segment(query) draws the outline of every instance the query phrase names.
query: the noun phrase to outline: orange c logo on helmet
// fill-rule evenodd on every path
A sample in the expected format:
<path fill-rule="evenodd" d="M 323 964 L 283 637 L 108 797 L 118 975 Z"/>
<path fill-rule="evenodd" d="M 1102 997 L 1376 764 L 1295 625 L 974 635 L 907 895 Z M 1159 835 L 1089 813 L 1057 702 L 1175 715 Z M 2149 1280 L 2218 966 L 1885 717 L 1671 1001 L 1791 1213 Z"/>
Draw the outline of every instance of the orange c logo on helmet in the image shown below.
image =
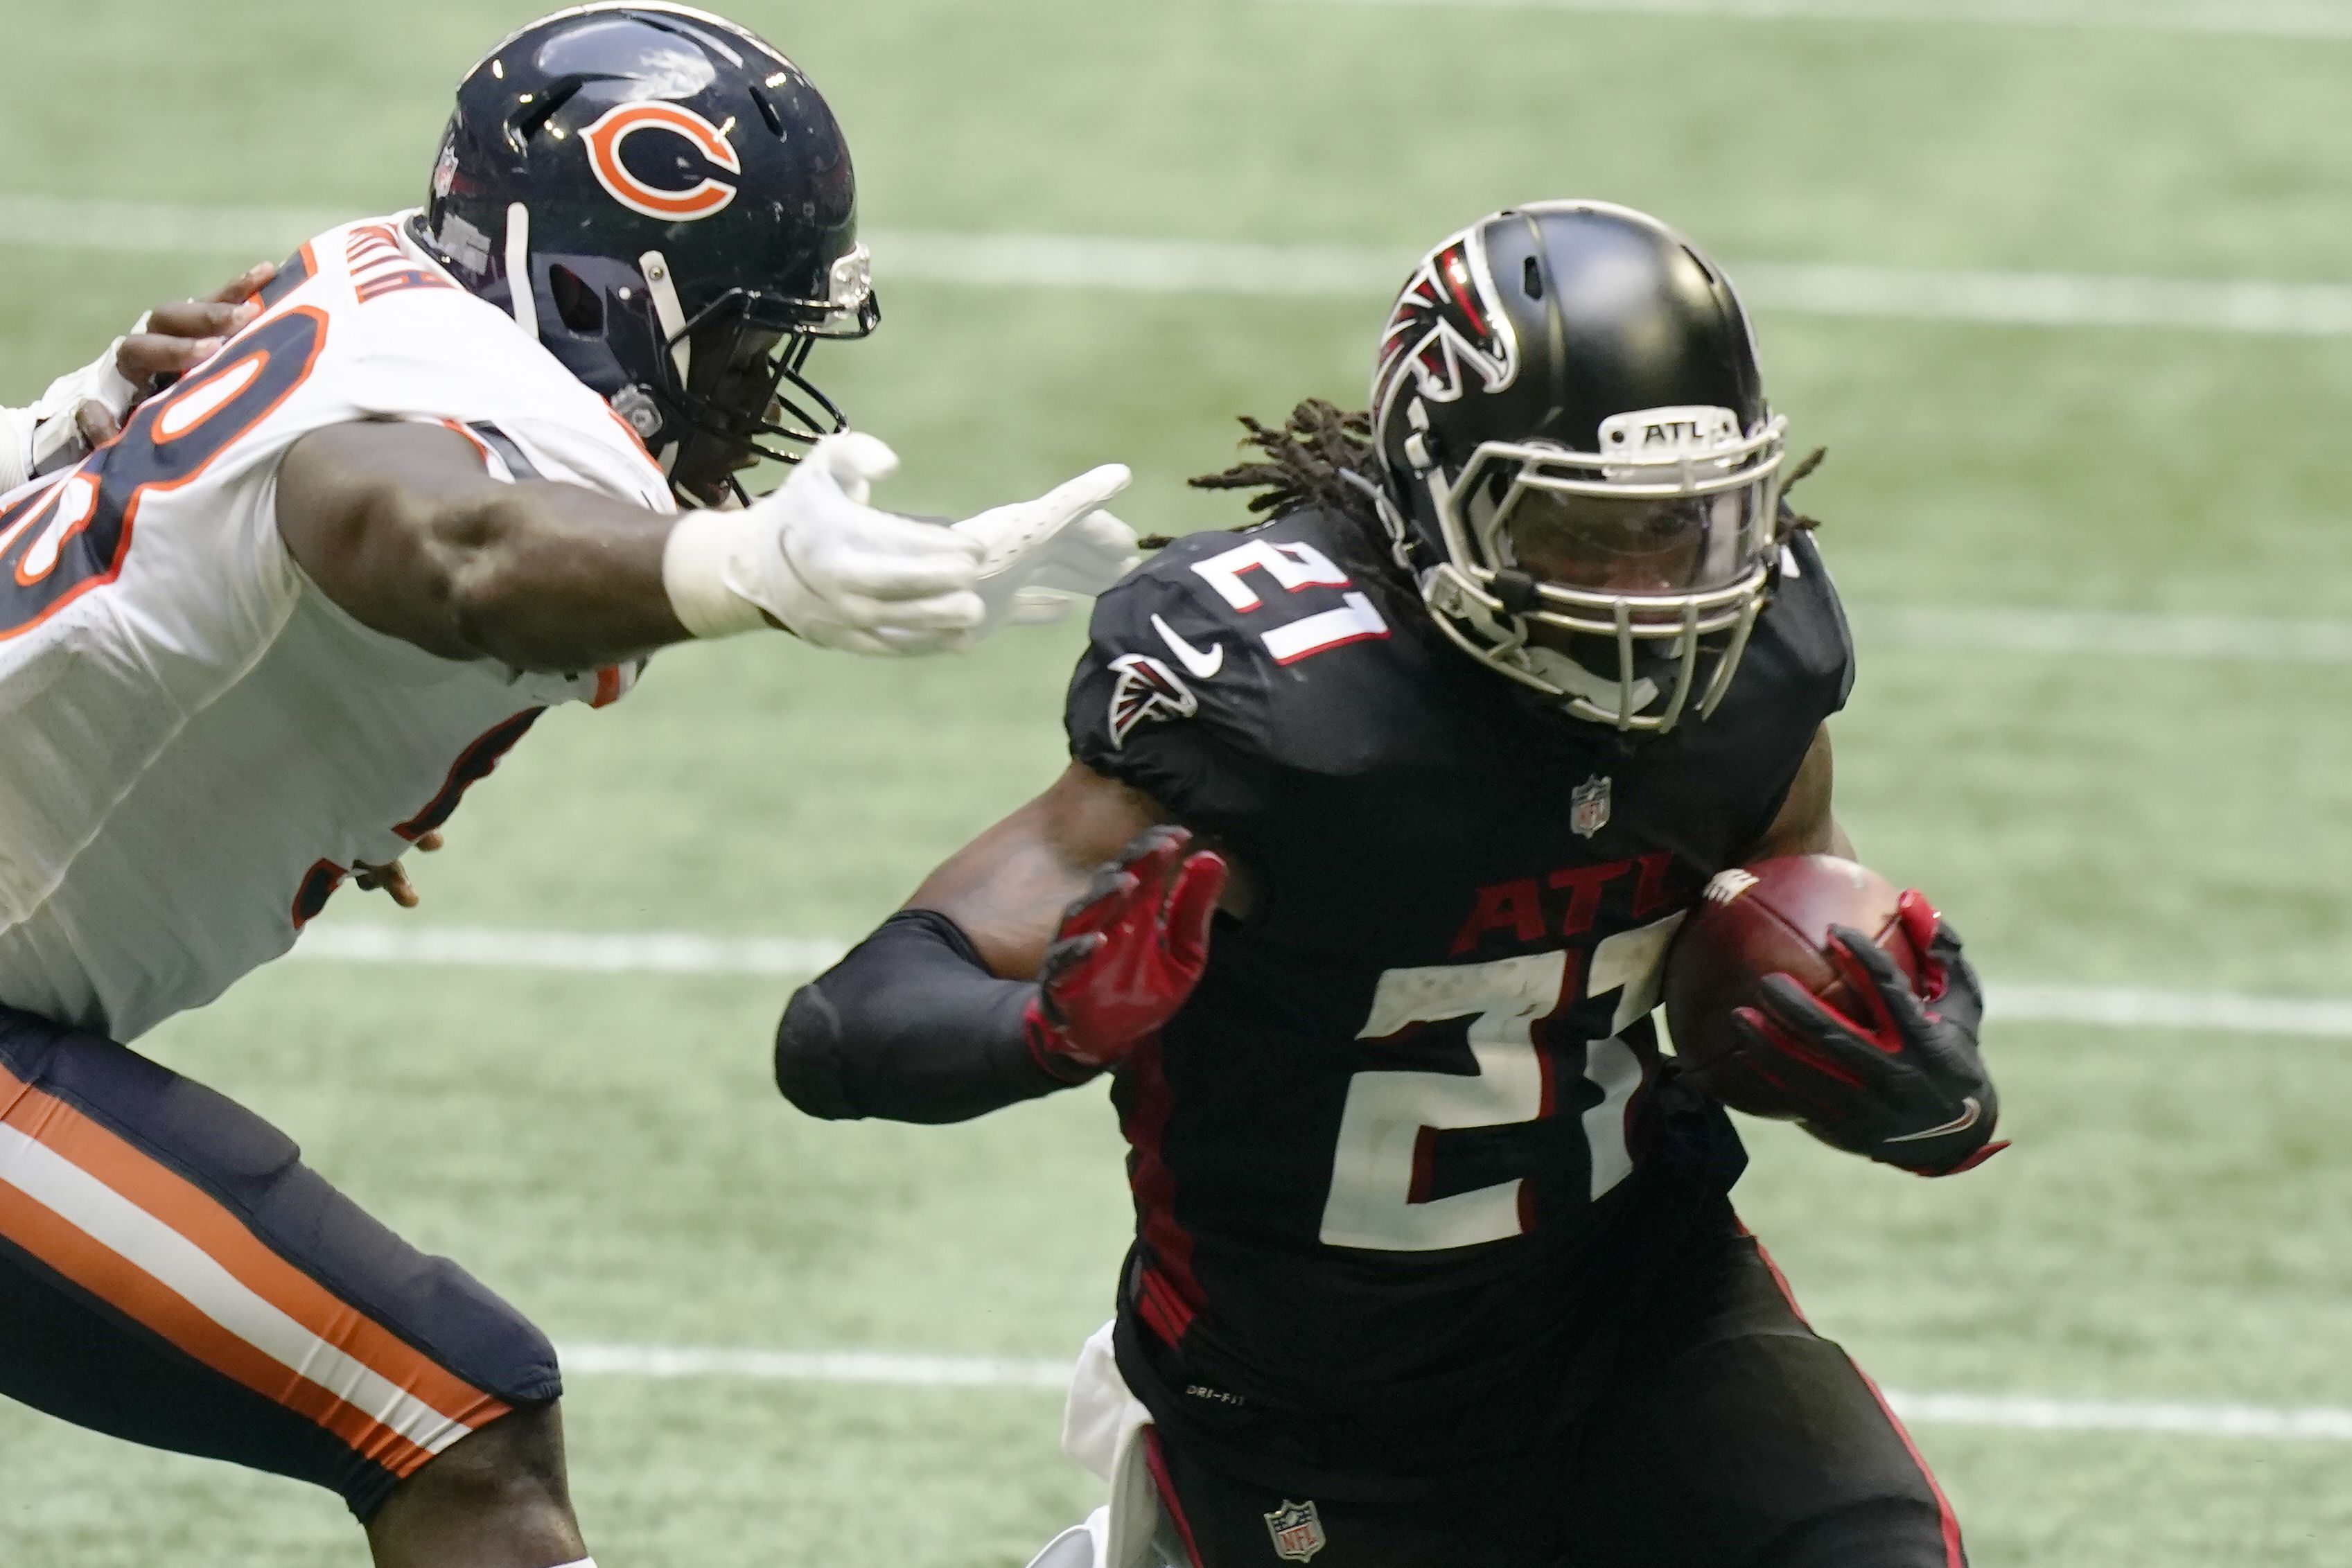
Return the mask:
<path fill-rule="evenodd" d="M 686 139 L 712 166 L 736 175 L 741 172 L 740 156 L 717 128 L 693 110 L 669 102 L 642 101 L 623 104 L 607 111 L 581 133 L 593 174 L 610 195 L 627 208 L 651 217 L 689 222 L 711 216 L 730 205 L 738 193 L 735 184 L 706 175 L 691 187 L 672 190 L 647 183 L 624 166 L 620 154 L 624 141 L 637 132 L 655 129 Z"/>

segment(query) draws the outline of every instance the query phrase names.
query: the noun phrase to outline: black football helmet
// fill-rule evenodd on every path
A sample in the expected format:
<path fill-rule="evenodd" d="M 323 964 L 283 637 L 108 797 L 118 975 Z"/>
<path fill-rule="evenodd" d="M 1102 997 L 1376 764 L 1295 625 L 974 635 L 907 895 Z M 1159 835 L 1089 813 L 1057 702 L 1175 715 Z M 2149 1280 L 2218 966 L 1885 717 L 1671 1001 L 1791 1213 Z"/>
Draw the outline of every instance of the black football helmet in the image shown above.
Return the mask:
<path fill-rule="evenodd" d="M 1695 706 L 1703 719 L 1723 700 L 1779 569 L 1785 423 L 1766 403 L 1751 330 L 1730 282 L 1712 261 L 1674 229 L 1639 212 L 1595 202 L 1549 202 L 1494 214 L 1444 242 L 1425 257 L 1396 303 L 1382 339 L 1373 388 L 1373 436 L 1387 493 L 1379 499 L 1400 561 L 1412 573 L 1439 628 L 1475 657 L 1581 717 L 1628 731 L 1668 731 Z"/>
<path fill-rule="evenodd" d="M 604 396 L 668 467 L 682 496 L 709 505 L 735 487 L 732 472 L 758 456 L 791 463 L 806 444 L 845 425 L 840 411 L 803 372 L 816 339 L 865 337 L 879 323 L 867 253 L 856 241 L 855 174 L 843 134 L 824 99 L 799 68 L 755 35 L 716 16 L 656 0 L 617 0 L 556 12 L 509 37 L 466 75 L 435 166 L 429 204 L 411 221 L 412 232 L 468 289 L 508 310 L 579 379 Z"/>

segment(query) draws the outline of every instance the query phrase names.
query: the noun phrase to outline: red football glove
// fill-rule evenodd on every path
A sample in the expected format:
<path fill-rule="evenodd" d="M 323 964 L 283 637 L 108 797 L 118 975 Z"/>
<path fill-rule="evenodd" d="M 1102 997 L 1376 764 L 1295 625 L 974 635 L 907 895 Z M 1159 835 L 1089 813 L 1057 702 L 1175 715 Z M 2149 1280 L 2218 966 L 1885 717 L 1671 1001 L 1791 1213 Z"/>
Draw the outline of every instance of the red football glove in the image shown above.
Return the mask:
<path fill-rule="evenodd" d="M 1149 829 L 1097 873 L 1082 896 L 1068 906 L 1040 968 L 1040 991 L 1026 1009 L 1026 1034 L 1032 1056 L 1049 1074 L 1075 1082 L 1118 1063 L 1140 1041 L 1160 1030 L 1185 1002 L 1205 968 L 1210 926 L 1229 872 L 1226 861 L 1212 851 L 1188 852 L 1192 834 L 1179 826 Z"/>
<path fill-rule="evenodd" d="M 1759 1007 L 1738 1009 L 1734 1025 L 1747 1041 L 1749 1062 L 1810 1106 L 1801 1124 L 1832 1145 L 1926 1176 L 1947 1176 L 1971 1169 L 2009 1145 L 1994 1140 L 2000 1103 L 1976 1039 L 1983 1012 L 1982 989 L 1955 933 L 1919 891 L 1904 892 L 1898 906 L 1903 934 L 1922 959 L 1917 990 L 1864 932 L 1832 926 L 1828 956 L 1861 1004 L 1859 1019 L 1829 1008 L 1789 975 L 1769 976 L 1760 988 Z"/>

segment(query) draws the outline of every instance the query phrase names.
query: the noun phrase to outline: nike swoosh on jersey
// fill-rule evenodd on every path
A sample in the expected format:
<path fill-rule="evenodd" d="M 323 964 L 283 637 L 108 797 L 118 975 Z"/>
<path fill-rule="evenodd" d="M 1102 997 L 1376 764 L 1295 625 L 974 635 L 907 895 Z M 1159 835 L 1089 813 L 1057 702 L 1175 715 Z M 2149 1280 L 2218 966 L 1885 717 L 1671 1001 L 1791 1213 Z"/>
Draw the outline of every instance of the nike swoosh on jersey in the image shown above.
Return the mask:
<path fill-rule="evenodd" d="M 1950 1123 L 1921 1132 L 1888 1138 L 1888 1144 L 1927 1140 L 1965 1131 L 1975 1125 L 1981 1114 L 1981 1107 L 1976 1096 L 1965 1097 L 1963 1113 Z"/>
<path fill-rule="evenodd" d="M 1175 632 L 1160 615 L 1153 614 L 1150 618 L 1153 626 L 1190 674 L 1197 679 L 1209 679 L 1222 669 L 1225 653 L 1223 643 L 1213 643 L 1206 653 L 1194 647 Z"/>

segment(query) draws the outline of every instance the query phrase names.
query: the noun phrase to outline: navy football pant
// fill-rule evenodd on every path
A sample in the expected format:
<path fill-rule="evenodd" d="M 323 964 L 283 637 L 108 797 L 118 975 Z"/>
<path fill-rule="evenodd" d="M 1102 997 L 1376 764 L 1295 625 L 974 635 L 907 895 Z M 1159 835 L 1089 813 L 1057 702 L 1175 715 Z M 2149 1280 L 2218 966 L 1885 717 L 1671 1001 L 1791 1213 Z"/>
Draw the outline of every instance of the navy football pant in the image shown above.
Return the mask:
<path fill-rule="evenodd" d="M 1874 1386 L 1841 1349 L 1809 1328 L 1761 1248 L 1726 1211 L 1722 1228 L 1680 1290 L 1699 1307 L 1665 1342 L 1630 1345 L 1603 1396 L 1521 1462 L 1467 1473 L 1383 1500 L 1361 1488 L 1348 1500 L 1285 1494 L 1236 1479 L 1178 1437 L 1155 1432 L 1150 1458 L 1161 1496 L 1198 1568 L 1277 1568 L 1286 1559 L 1323 1568 L 1966 1568 L 1958 1524 L 1927 1466 Z"/>
<path fill-rule="evenodd" d="M 229 1460 L 335 1490 L 364 1521 L 402 1480 L 452 1444 L 521 1406 L 552 1401 L 562 1391 L 552 1347 L 529 1322 L 452 1263 L 416 1252 L 300 1163 L 298 1147 L 253 1113 L 111 1040 L 0 1007 L 0 1393 L 81 1426 L 157 1448 Z"/>

